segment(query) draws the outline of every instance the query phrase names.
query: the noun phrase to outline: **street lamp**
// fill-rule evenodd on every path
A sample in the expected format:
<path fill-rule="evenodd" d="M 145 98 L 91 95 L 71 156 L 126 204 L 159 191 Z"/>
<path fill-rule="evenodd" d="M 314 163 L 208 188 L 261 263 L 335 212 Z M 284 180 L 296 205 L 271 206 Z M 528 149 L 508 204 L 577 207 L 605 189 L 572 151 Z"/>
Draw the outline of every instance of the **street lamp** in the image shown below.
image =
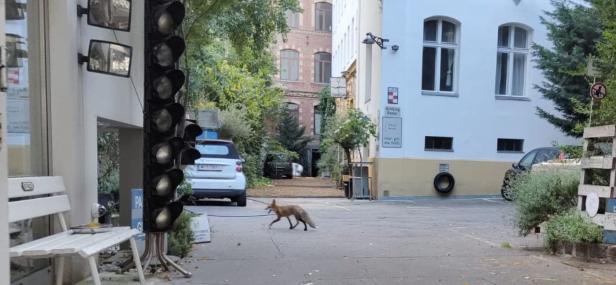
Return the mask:
<path fill-rule="evenodd" d="M 381 49 L 385 49 L 388 47 L 384 46 L 385 41 L 386 42 L 389 42 L 389 39 L 385 39 L 374 35 L 370 32 L 369 31 L 366 35 L 366 38 L 361 42 L 365 44 L 371 45 L 376 43 Z"/>

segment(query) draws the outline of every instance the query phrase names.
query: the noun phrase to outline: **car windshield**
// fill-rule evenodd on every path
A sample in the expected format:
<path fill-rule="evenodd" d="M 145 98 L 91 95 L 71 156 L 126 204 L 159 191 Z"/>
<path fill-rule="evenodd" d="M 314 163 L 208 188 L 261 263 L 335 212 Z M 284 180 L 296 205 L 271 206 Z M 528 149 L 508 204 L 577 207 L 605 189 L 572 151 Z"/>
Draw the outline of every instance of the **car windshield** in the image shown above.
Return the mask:
<path fill-rule="evenodd" d="M 238 158 L 237 152 L 235 150 L 232 144 L 228 143 L 211 143 L 205 142 L 207 143 L 196 144 L 196 148 L 201 154 L 202 158 L 231 158 L 235 159 Z"/>
<path fill-rule="evenodd" d="M 271 154 L 269 155 L 268 156 L 268 161 L 280 162 L 284 162 L 288 161 L 288 159 L 286 155 L 282 154 Z"/>

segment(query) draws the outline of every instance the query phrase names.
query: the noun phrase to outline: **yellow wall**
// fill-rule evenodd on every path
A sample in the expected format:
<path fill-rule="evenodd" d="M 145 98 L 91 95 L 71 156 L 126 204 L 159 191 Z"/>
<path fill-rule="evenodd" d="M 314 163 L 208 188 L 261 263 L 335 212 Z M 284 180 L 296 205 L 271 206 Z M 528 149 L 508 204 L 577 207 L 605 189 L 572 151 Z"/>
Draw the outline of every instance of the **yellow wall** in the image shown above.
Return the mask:
<path fill-rule="evenodd" d="M 450 194 L 458 196 L 473 195 L 500 195 L 500 189 L 505 172 L 511 166 L 511 162 L 484 161 L 452 160 L 390 159 L 379 158 L 375 160 L 375 168 L 372 172 L 375 178 L 373 195 L 381 199 L 387 198 L 384 194 L 385 190 L 389 192 L 389 197 L 418 196 L 437 196 L 438 192 L 433 188 L 433 180 L 438 171 L 440 163 L 448 163 L 450 172 L 455 180 L 455 187 Z"/>

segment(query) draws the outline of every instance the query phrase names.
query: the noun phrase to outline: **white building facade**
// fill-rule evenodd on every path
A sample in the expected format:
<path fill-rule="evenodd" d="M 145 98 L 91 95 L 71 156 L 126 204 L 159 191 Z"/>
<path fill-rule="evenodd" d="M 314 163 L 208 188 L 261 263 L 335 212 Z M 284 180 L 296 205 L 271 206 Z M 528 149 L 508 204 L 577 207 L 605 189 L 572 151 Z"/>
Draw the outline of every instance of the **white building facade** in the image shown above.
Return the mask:
<path fill-rule="evenodd" d="M 0 232 L 7 233 L 7 177 L 54 176 L 63 176 L 73 210 L 68 214 L 70 226 L 90 223 L 91 205 L 97 201 L 97 130 L 101 127 L 114 127 L 120 130 L 120 150 L 125 149 L 121 158 L 120 195 L 126 198 L 123 203 L 130 202 L 126 195 L 130 188 L 140 188 L 142 167 L 141 138 L 143 90 L 143 1 L 132 1 L 132 21 L 128 32 L 110 30 L 87 25 L 87 16 L 77 17 L 77 4 L 87 7 L 88 1 L 69 0 L 63 1 L 37 0 L 20 0 L 0 2 L 0 37 L 2 47 L 6 47 L 6 58 L 3 62 L 7 67 L 6 92 L 0 92 L 0 218 Z M 31 220 L 30 225 L 14 225 L 20 231 L 6 240 L 6 236 L 0 237 L 0 284 L 50 284 L 53 271 L 49 260 L 40 260 L 33 263 L 19 263 L 9 271 L 8 246 L 49 234 L 58 222 L 48 218 Z M 126 78 L 88 72 L 85 64 L 78 64 L 78 52 L 87 56 L 89 43 L 93 39 L 120 43 L 133 47 L 130 78 Z M 88 270 L 82 271 L 77 257 L 72 264 L 67 264 L 65 282 L 73 284 L 79 281 Z"/>
<path fill-rule="evenodd" d="M 384 0 L 371 2 L 382 5 L 381 9 L 372 9 L 370 14 L 361 17 L 376 18 L 382 24 L 373 26 L 375 35 L 388 39 L 385 50 L 372 45 L 372 56 L 373 71 L 371 83 L 358 81 L 359 86 L 371 85 L 377 89 L 371 93 L 359 92 L 357 107 L 367 112 L 379 127 L 379 136 L 366 152 L 374 164 L 371 171 L 373 196 L 381 198 L 394 198 L 438 195 L 434 186 L 434 178 L 439 172 L 446 171 L 452 174 L 455 180 L 455 187 L 449 195 L 499 195 L 503 177 L 506 170 L 525 153 L 539 147 L 551 146 L 555 142 L 562 144 L 576 143 L 536 114 L 537 107 L 553 111 L 551 102 L 544 100 L 534 86 L 543 82 L 542 72 L 534 67 L 531 44 L 550 46 L 545 26 L 539 22 L 544 10 L 551 10 L 550 1 L 497 1 L 483 0 L 461 1 L 435 0 L 425 1 Z M 354 43 L 359 49 L 358 62 L 364 56 L 369 60 L 370 54 L 362 55 L 360 50 L 370 49 L 370 45 L 360 44 L 362 38 Z M 338 70 L 338 52 L 334 47 L 334 70 Z"/>

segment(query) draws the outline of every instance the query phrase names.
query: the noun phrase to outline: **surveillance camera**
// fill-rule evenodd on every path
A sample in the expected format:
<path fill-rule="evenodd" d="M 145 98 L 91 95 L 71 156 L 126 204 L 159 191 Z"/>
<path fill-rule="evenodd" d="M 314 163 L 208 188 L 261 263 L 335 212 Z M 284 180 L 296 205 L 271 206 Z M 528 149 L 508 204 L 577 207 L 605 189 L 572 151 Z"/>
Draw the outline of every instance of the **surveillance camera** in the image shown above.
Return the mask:
<path fill-rule="evenodd" d="M 390 48 L 394 51 L 398 51 L 399 50 L 399 46 L 398 45 L 394 45 Z"/>

